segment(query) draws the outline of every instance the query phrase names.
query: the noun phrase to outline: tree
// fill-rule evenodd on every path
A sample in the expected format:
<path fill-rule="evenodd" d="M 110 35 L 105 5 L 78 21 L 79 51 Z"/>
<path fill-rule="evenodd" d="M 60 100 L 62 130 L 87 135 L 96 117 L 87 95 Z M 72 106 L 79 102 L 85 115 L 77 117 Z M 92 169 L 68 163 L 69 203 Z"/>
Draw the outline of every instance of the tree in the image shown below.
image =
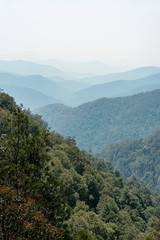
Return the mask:
<path fill-rule="evenodd" d="M 9 134 L 1 139 L 0 152 L 0 159 L 1 173 L 2 179 L 5 184 L 9 184 L 14 187 L 17 191 L 17 197 L 19 193 L 26 195 L 31 194 L 31 191 L 35 191 L 33 186 L 37 184 L 40 178 L 41 172 L 45 162 L 48 158 L 46 152 L 47 152 L 47 148 L 45 144 L 47 133 L 42 131 L 41 133 L 37 131 L 36 135 L 31 134 L 29 130 L 30 124 L 28 117 L 19 109 L 14 111 L 14 112 L 9 122 Z"/>
<path fill-rule="evenodd" d="M 66 203 L 64 198 L 62 195 L 62 185 L 51 175 L 47 166 L 47 163 L 50 159 L 48 154 L 47 139 L 49 133 L 43 128 L 37 128 L 37 132 L 31 133 L 30 129 L 32 129 L 32 123 L 29 119 L 20 109 L 16 109 L 13 113 L 8 125 L 9 125 L 9 134 L 4 136 L 0 140 L 0 177 L 1 175 L 0 183 L 5 186 L 9 186 L 15 190 L 16 194 L 16 199 L 21 202 L 21 198 L 34 198 L 37 203 L 38 207 L 44 216 L 49 219 L 50 223 L 60 227 L 65 230 L 66 228 L 66 224 L 64 224 L 64 220 L 68 218 L 70 214 L 70 210 Z"/>
<path fill-rule="evenodd" d="M 0 91 L 0 106 L 2 109 L 6 109 L 10 111 L 11 112 L 13 112 L 16 107 L 16 104 L 13 97 L 12 97 L 7 94 L 3 93 Z"/>
<path fill-rule="evenodd" d="M 41 211 L 40 211 L 36 202 L 33 198 L 24 198 L 20 195 L 18 199 L 17 196 L 16 190 L 9 186 L 5 186 L 1 185 L 0 188 L 0 212 L 1 210 L 0 219 L 0 240 L 21 239 L 32 239 L 37 240 L 41 239 L 46 240 L 60 239 L 64 239 L 64 235 L 62 231 L 61 231 L 53 225 L 51 225 L 47 218 L 43 215 Z"/>

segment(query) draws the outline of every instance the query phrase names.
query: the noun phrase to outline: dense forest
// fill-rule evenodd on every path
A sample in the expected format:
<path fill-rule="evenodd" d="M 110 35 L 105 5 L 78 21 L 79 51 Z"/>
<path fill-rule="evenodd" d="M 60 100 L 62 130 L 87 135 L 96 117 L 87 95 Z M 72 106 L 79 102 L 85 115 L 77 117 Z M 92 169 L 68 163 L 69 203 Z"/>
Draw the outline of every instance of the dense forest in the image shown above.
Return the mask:
<path fill-rule="evenodd" d="M 6 94 L 0 92 L 0 213 L 0 239 L 4 240 L 9 239 L 15 240 L 20 239 L 41 239 L 45 240 L 54 239 L 100 240 L 107 239 L 111 240 L 120 239 L 128 240 L 141 239 L 159 239 L 160 235 L 160 199 L 157 194 L 138 182 L 134 177 L 127 180 L 122 177 L 119 171 L 114 171 L 113 167 L 111 163 L 95 157 L 90 153 L 79 150 L 75 143 L 75 139 L 71 137 L 63 138 L 60 134 L 47 131 L 47 125 L 38 115 L 34 115 L 28 110 L 20 108 L 16 105 L 13 98 Z"/>
<path fill-rule="evenodd" d="M 160 90 L 156 90 L 150 92 L 133 95 L 134 96 L 115 98 L 102 98 L 92 102 L 87 103 L 75 108 L 70 108 L 61 104 L 55 104 L 46 106 L 37 110 L 38 113 L 42 115 L 44 119 L 48 122 L 50 127 L 64 136 L 75 136 L 77 144 L 81 149 L 87 150 L 91 149 L 95 152 L 99 152 L 103 147 L 110 143 L 122 141 L 129 138 L 134 138 L 145 137 L 151 134 L 156 130 L 160 129 Z"/>
<path fill-rule="evenodd" d="M 160 131 L 158 131 L 153 135 L 147 138 L 133 139 L 127 140 L 123 142 L 119 143 L 112 144 L 109 146 L 104 148 L 99 155 L 105 159 L 112 162 L 116 169 L 119 169 L 125 178 L 129 178 L 133 175 L 137 176 L 138 180 L 154 188 L 158 191 L 160 191 L 160 135 Z"/>

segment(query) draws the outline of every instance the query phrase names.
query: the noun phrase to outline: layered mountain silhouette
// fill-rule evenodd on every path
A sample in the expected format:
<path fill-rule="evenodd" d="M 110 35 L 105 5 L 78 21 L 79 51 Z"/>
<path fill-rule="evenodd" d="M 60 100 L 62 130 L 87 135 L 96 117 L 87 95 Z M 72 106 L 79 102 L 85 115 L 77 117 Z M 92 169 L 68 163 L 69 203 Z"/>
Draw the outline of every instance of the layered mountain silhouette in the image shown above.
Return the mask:
<path fill-rule="evenodd" d="M 116 73 L 113 73 L 101 76 L 95 76 L 88 78 L 81 79 L 83 80 L 81 81 L 88 82 L 90 84 L 98 84 L 110 82 L 120 80 L 135 80 L 141 78 L 147 77 L 147 76 L 155 74 L 160 72 L 160 67 L 150 66 L 145 66 L 147 67 L 142 67 L 133 69 L 128 71 Z"/>
<path fill-rule="evenodd" d="M 16 102 L 19 104 L 23 102 L 24 106 L 31 109 L 43 106 L 50 103 L 60 102 L 65 101 L 65 97 L 66 98 L 75 91 L 85 88 L 88 84 L 83 83 L 75 81 L 67 81 L 67 84 L 65 81 L 55 82 L 45 77 L 38 75 L 29 75 L 31 76 L 18 75 L 7 73 L 0 73 L 0 87 L 5 90 L 4 91 L 8 93 L 15 98 Z"/>
<path fill-rule="evenodd" d="M 38 91 L 30 88 L 24 87 L 9 86 L 5 85 L 0 85 L 4 92 L 8 93 L 9 94 L 14 97 L 16 101 L 19 105 L 23 103 L 23 106 L 26 108 L 34 109 L 45 105 L 47 104 L 51 104 L 56 103 L 61 101 L 51 96 L 49 96 Z"/>
<path fill-rule="evenodd" d="M 5 92 L 9 93 L 15 98 L 18 103 L 23 102 L 28 107 L 33 108 L 35 101 L 40 104 L 35 104 L 35 108 L 51 103 L 57 102 L 74 107 L 79 105 L 83 103 L 89 102 L 103 97 L 110 97 L 129 96 L 138 93 L 154 90 L 160 88 L 160 68 L 156 67 L 145 67 L 132 70 L 127 72 L 111 74 L 104 76 L 96 76 L 97 80 L 101 81 L 102 79 L 105 81 L 111 81 L 107 83 L 98 84 L 91 86 L 86 82 L 83 83 L 84 79 L 79 79 L 79 81 L 67 80 L 64 78 L 68 75 L 63 76 L 64 72 L 51 66 L 44 65 L 31 62 L 21 61 L 0 61 L 0 87 L 4 88 Z M 20 88 L 26 88 L 26 92 L 24 95 L 20 93 L 25 91 Z M 27 104 L 29 103 L 28 99 L 26 102 L 27 97 L 34 104 Z M 40 93 L 34 94 L 34 90 Z M 136 79 L 140 76 L 144 78 Z M 40 101 L 40 95 L 43 95 L 41 99 Z M 112 81 L 116 79 L 119 80 Z M 41 100 L 44 99 L 44 102 Z"/>
<path fill-rule="evenodd" d="M 141 79 L 126 81 L 128 80 L 119 80 L 107 83 L 94 85 L 82 90 L 75 93 L 68 100 L 68 105 L 75 106 L 79 105 L 83 103 L 95 100 L 102 97 L 110 97 L 127 96 L 138 93 L 143 92 L 149 91 L 160 88 L 160 73 L 156 73 L 158 74 L 151 75 Z"/>
<path fill-rule="evenodd" d="M 28 75 L 41 75 L 46 77 L 53 76 L 59 77 L 61 78 L 70 79 L 71 77 L 72 76 L 68 73 L 63 72 L 63 71 L 56 68 L 52 66 L 39 64 L 34 62 L 25 61 L 21 60 L 7 61 L 1 60 L 0 63 L 0 72 L 17 73 L 17 74 Z"/>

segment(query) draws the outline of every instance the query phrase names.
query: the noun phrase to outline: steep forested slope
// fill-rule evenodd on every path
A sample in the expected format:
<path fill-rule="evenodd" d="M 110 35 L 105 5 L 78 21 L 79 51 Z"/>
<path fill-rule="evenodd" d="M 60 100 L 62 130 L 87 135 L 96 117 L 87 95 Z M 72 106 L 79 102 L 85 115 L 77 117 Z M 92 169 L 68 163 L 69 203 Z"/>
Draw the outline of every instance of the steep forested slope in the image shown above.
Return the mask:
<path fill-rule="evenodd" d="M 86 150 L 91 149 L 95 151 L 100 151 L 102 147 L 112 142 L 116 142 L 130 138 L 137 138 L 147 136 L 155 131 L 160 128 L 160 90 L 157 90 L 149 92 L 135 95 L 129 97 L 113 98 L 104 98 L 88 103 L 79 106 L 75 108 L 71 108 L 56 104 L 54 105 L 49 105 L 36 111 L 41 114 L 42 114 L 44 119 L 48 122 L 52 129 L 53 129 L 65 136 L 75 136 L 77 144 L 81 148 Z"/>
<path fill-rule="evenodd" d="M 148 185 L 153 187 L 157 190 L 160 191 L 160 131 L 157 131 L 154 135 L 147 138 L 136 139 L 132 139 L 119 143 L 115 144 L 111 144 L 110 146 L 103 149 L 100 155 L 102 157 L 107 160 L 112 162 L 115 167 L 115 168 L 119 169 L 126 178 L 130 177 L 133 175 L 137 176 L 140 181 L 147 184 Z"/>
<path fill-rule="evenodd" d="M 106 239 L 111 240 L 120 239 L 131 240 L 146 239 L 147 235 L 158 239 L 160 208 L 160 200 L 157 194 L 153 193 L 146 187 L 140 184 L 133 178 L 128 181 L 124 179 L 118 171 L 114 171 L 112 165 L 96 158 L 90 154 L 80 151 L 75 144 L 74 138 L 69 137 L 65 139 L 60 135 L 53 132 L 51 134 L 41 126 L 45 124 L 38 115 L 32 115 L 30 111 L 25 111 L 27 115 L 15 105 L 13 98 L 1 92 L 0 97 L 0 115 L 1 119 L 0 146 L 0 224 L 0 239 L 42 239 L 46 240 L 55 239 L 84 239 L 101 240 Z"/>

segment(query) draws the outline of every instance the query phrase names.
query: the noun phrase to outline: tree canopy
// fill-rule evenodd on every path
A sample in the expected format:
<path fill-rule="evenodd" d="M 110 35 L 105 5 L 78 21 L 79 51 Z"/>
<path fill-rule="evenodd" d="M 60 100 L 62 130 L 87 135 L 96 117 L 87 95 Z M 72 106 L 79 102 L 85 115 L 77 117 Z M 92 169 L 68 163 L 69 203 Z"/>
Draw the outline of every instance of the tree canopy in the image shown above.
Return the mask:
<path fill-rule="evenodd" d="M 102 159 L 99 159 L 91 154 L 81 150 L 76 146 L 75 139 L 71 137 L 63 138 L 60 134 L 53 132 L 49 132 L 48 129 L 44 128 L 44 124 L 40 117 L 34 117 L 29 111 L 30 118 L 19 108 L 13 103 L 13 109 L 4 108 L 0 106 L 0 111 L 7 113 L 7 118 L 3 118 L 2 125 L 2 131 L 0 137 L 0 235 L 1 240 L 12 239 L 42 239 L 46 240 L 53 239 L 101 240 L 106 239 L 110 240 L 121 239 L 129 240 L 151 238 L 154 236 L 158 236 L 160 228 L 160 199 L 158 195 L 140 183 L 134 178 L 127 180 L 122 177 L 120 172 L 114 170 L 110 162 L 106 162 Z M 35 122 L 35 118 L 40 120 Z M 10 96 L 6 95 L 7 100 Z"/>

